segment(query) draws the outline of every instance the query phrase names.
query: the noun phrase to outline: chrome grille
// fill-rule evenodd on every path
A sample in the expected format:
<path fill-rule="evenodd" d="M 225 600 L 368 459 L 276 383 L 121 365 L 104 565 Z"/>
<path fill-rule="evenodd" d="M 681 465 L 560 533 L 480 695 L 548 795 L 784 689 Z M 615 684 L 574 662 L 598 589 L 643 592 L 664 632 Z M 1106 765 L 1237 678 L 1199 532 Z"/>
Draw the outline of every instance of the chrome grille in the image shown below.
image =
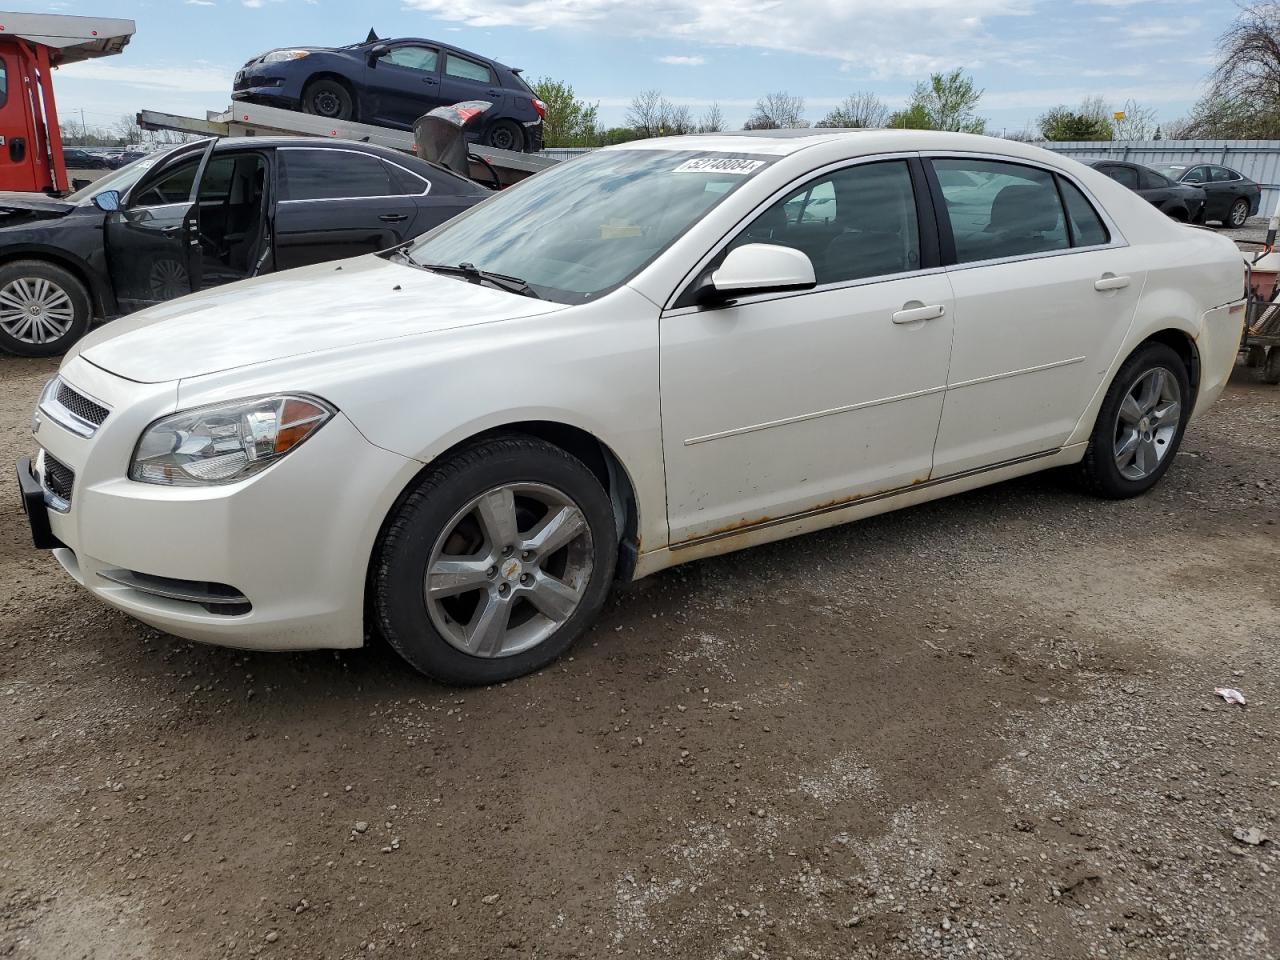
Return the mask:
<path fill-rule="evenodd" d="M 78 417 L 96 426 L 101 426 L 106 419 L 109 413 L 108 409 L 90 399 L 69 386 L 65 381 L 61 381 L 57 389 L 56 398 L 57 402 Z"/>
<path fill-rule="evenodd" d="M 43 479 L 44 485 L 49 492 L 67 504 L 71 502 L 75 476 L 74 471 L 46 452 L 43 457 Z"/>

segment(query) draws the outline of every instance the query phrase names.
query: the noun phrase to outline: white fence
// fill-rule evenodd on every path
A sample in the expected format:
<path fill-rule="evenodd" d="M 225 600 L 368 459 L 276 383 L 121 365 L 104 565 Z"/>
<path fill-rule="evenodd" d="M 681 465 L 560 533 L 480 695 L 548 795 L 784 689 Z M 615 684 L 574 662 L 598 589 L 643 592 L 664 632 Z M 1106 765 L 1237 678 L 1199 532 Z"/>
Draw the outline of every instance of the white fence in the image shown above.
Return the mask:
<path fill-rule="evenodd" d="M 1235 169 L 1264 187 L 1260 214 L 1268 216 L 1275 210 L 1280 194 L 1280 140 L 1159 140 L 1145 141 L 1062 142 L 1038 144 L 1051 150 L 1077 158 L 1111 157 L 1153 166 L 1170 163 L 1183 164 L 1214 163 Z M 563 160 L 588 152 L 592 148 L 548 148 L 545 155 Z"/>

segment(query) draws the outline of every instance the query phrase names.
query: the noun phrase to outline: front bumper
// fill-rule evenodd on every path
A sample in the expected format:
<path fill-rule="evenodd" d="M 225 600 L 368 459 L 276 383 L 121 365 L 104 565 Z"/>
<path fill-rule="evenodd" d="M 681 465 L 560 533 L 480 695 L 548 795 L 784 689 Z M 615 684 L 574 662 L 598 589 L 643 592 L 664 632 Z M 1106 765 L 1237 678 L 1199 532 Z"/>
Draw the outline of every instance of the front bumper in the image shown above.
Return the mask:
<path fill-rule="evenodd" d="M 53 422 L 43 422 L 35 437 L 43 450 L 75 473 L 74 485 L 65 512 L 51 510 L 26 495 L 34 489 L 24 480 L 24 501 L 34 512 L 33 533 L 47 522 L 49 539 L 44 541 L 71 576 L 101 600 L 161 630 L 193 640 L 253 649 L 299 649 L 360 646 L 364 638 L 364 593 L 368 565 L 383 516 L 421 465 L 370 444 L 341 413 L 279 463 L 244 481 L 223 486 L 171 487 L 129 481 L 126 473 L 136 440 L 147 424 L 177 408 L 175 384 L 144 385 L 121 380 L 76 357 L 63 369 L 64 380 L 109 405 L 112 411 L 94 437 L 81 437 Z"/>

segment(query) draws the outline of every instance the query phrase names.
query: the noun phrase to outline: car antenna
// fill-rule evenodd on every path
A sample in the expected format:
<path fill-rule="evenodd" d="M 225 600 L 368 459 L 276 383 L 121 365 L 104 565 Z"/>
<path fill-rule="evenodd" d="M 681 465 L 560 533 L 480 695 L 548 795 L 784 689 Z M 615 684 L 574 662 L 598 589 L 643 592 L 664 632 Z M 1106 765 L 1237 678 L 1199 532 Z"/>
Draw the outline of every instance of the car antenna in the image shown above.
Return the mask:
<path fill-rule="evenodd" d="M 371 28 L 366 39 L 365 43 L 374 43 L 380 40 L 373 28 Z"/>

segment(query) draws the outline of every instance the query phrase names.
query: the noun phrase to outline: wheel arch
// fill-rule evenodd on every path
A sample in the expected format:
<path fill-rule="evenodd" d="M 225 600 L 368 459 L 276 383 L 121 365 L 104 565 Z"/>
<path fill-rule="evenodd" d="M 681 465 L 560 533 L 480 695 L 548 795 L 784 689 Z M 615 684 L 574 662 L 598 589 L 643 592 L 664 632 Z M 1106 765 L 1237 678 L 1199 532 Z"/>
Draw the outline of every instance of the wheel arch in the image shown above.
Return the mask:
<path fill-rule="evenodd" d="M 1147 343 L 1154 342 L 1165 344 L 1175 351 L 1183 361 L 1186 367 L 1194 401 L 1199 388 L 1201 367 L 1200 354 L 1195 337 L 1179 327 L 1169 326 L 1148 335 L 1129 352 L 1129 357 Z"/>
<path fill-rule="evenodd" d="M 88 264 L 78 257 L 62 249 L 39 246 L 22 245 L 13 247 L 7 247 L 0 251 L 0 267 L 22 260 L 43 261 L 68 271 L 85 287 L 89 294 L 95 318 L 103 318 L 114 312 L 115 301 L 110 289 Z"/>

